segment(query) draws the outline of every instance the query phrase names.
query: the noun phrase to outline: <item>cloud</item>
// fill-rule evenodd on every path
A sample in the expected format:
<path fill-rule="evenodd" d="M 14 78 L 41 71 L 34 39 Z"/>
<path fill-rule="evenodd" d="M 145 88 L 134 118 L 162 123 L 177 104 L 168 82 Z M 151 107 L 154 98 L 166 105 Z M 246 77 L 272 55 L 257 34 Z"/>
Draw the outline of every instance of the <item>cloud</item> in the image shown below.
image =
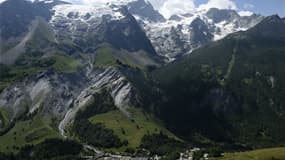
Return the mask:
<path fill-rule="evenodd" d="M 245 3 L 243 6 L 243 7 L 244 8 L 237 13 L 241 16 L 250 16 L 254 14 L 252 11 L 249 11 L 255 8 L 255 6 L 254 5 L 249 3 Z"/>
<path fill-rule="evenodd" d="M 198 10 L 207 10 L 211 8 L 226 9 L 230 9 L 237 10 L 237 6 L 233 1 L 229 0 L 210 0 L 205 4 L 201 4 L 198 8 Z"/>
<path fill-rule="evenodd" d="M 249 11 L 241 11 L 237 13 L 241 16 L 249 16 L 253 15 L 253 12 Z"/>
<path fill-rule="evenodd" d="M 165 0 L 165 1 L 161 7 L 159 8 L 158 9 L 161 14 L 167 18 L 168 18 L 173 15 L 177 14 L 181 14 L 190 13 L 196 10 L 194 1 L 192 0 Z"/>

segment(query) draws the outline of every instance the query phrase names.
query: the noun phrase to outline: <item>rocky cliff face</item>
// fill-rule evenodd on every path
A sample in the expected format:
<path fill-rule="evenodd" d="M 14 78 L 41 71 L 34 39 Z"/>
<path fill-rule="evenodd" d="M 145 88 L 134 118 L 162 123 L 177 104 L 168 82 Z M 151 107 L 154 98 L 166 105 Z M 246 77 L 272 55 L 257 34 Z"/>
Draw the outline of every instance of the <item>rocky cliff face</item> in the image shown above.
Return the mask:
<path fill-rule="evenodd" d="M 115 105 L 124 113 L 128 115 L 127 107 L 135 106 L 138 101 L 137 96 L 132 85 L 121 73 L 118 69 L 110 68 L 105 69 L 93 69 L 71 74 L 61 74 L 50 71 L 43 72 L 31 77 L 28 77 L 12 85 L 3 91 L 0 95 L 0 106 L 11 112 L 11 121 L 16 119 L 20 116 L 31 114 L 38 113 L 44 116 L 55 116 L 63 119 L 59 125 L 59 130 L 63 135 L 65 126 L 71 123 L 77 111 L 82 107 L 91 102 L 96 100 L 92 99 L 94 93 L 99 92 L 103 89 L 105 89 L 110 93 L 114 100 Z"/>
<path fill-rule="evenodd" d="M 136 0 L 127 4 L 128 9 L 131 14 L 135 16 L 137 16 L 147 21 L 154 22 L 165 22 L 166 20 L 159 12 L 155 10 L 150 2 L 143 0 Z"/>

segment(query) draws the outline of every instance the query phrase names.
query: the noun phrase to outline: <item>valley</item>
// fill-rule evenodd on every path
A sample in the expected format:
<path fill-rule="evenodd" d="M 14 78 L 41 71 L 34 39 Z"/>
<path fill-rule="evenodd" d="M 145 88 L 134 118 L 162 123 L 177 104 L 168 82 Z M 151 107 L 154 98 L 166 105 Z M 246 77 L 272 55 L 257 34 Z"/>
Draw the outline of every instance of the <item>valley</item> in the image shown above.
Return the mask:
<path fill-rule="evenodd" d="M 211 8 L 203 9 L 199 7 L 189 13 L 178 13 L 166 18 L 161 10 L 157 10 L 149 0 L 111 0 L 107 3 L 97 0 L 88 5 L 79 2 L 74 3 L 58 0 L 2 0 L 0 4 L 0 122 L 0 160 L 148 160 L 285 160 L 285 99 L 285 19 L 277 15 L 266 16 L 255 14 L 245 15 L 240 13 L 238 9 Z"/>

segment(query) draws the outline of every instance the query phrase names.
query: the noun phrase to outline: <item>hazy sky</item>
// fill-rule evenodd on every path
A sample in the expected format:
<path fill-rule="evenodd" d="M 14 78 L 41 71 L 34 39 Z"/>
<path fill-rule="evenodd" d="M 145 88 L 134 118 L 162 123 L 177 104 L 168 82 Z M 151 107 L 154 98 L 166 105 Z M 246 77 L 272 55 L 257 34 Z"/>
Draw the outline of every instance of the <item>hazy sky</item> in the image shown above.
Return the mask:
<path fill-rule="evenodd" d="M 262 14 L 268 16 L 266 15 L 278 14 L 283 17 L 285 17 L 285 0 L 235 0 L 235 1 L 239 8 L 244 8 L 248 7 L 251 8 L 250 10 L 256 13 Z M 252 6 L 249 5 L 251 4 Z"/>
<path fill-rule="evenodd" d="M 285 17 L 285 0 L 149 0 L 155 7 L 157 9 L 161 12 L 166 16 L 170 16 L 169 15 L 174 13 L 185 12 L 197 9 L 203 9 L 210 8 L 214 7 L 222 9 L 234 9 L 240 12 L 241 11 L 248 14 L 248 13 L 252 12 L 260 14 L 267 16 L 267 15 L 278 14 L 283 17 Z"/>

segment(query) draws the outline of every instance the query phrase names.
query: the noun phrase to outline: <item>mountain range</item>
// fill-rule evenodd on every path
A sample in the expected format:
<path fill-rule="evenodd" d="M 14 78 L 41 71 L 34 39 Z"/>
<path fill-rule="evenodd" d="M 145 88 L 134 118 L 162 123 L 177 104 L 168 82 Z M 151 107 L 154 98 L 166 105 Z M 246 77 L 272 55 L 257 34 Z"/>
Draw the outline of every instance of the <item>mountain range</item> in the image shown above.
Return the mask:
<path fill-rule="evenodd" d="M 63 1 L 51 0 L 26 1 L 22 0 L 6 0 L 0 4 L 0 28 L 1 32 L 0 61 L 0 140 L 0 151 L 6 159 L 46 159 L 115 158 L 111 153 L 117 152 L 121 155 L 147 158 L 157 155 L 163 158 L 177 159 L 177 154 L 195 146 L 206 148 L 203 152 L 215 155 L 217 150 L 228 151 L 280 146 L 285 144 L 284 129 L 285 116 L 284 99 L 285 76 L 284 69 L 285 19 L 276 15 L 265 17 L 259 15 L 241 16 L 234 10 L 218 9 L 214 8 L 180 15 L 173 15 L 168 19 L 162 16 L 148 1 L 140 0 L 111 1 L 105 4 L 84 5 L 72 4 Z M 8 156 L 4 153 L 16 153 Z M 54 150 L 49 147 L 56 146 Z"/>

